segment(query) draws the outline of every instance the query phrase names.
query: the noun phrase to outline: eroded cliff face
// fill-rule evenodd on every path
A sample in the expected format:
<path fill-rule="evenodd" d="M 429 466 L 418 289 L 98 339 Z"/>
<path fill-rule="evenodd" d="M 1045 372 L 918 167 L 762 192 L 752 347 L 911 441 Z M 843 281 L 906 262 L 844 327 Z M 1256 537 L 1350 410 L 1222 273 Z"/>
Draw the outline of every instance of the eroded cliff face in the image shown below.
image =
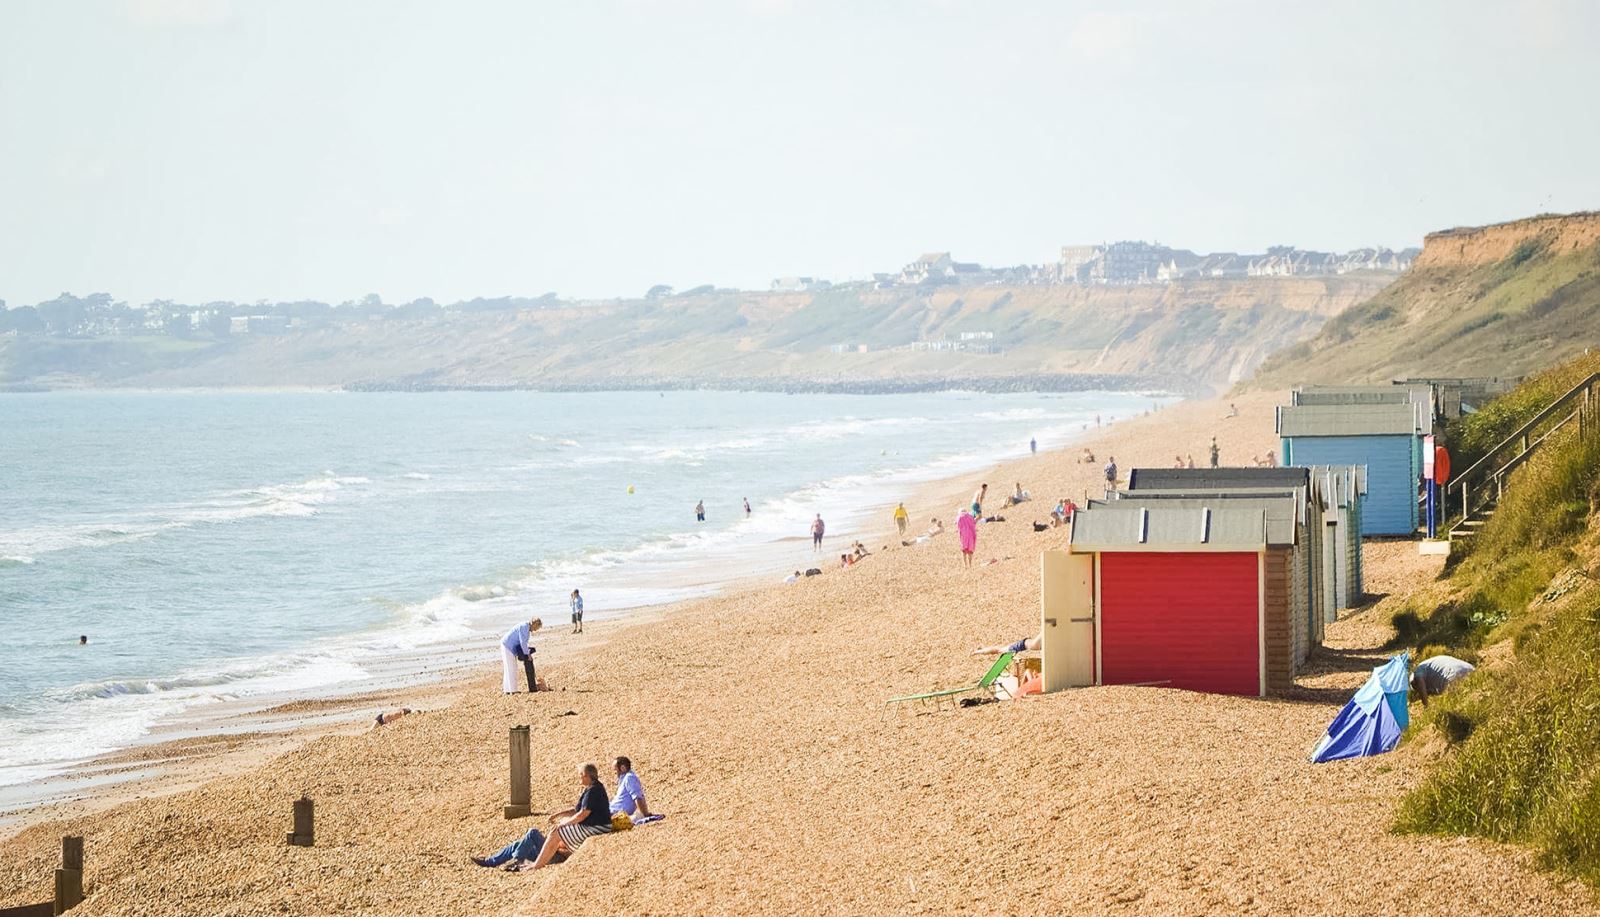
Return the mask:
<path fill-rule="evenodd" d="M 1525 242 L 1534 241 L 1544 254 L 1557 256 L 1593 246 L 1600 241 L 1600 212 L 1583 212 L 1566 215 L 1544 215 L 1479 227 L 1454 228 L 1426 235 L 1422 252 L 1413 265 L 1415 271 L 1479 266 L 1502 261 L 1512 257 Z"/>
<path fill-rule="evenodd" d="M 1600 344 L 1600 213 L 1586 212 L 1567 215 L 1546 215 L 1483 227 L 1454 229 L 1428 235 L 1423 251 L 1406 274 L 1375 296 L 1329 320 L 1315 337 L 1272 356 L 1249 383 L 1257 387 L 1286 387 L 1309 383 L 1374 382 L 1407 377 L 1514 376 L 1538 370 Z"/>

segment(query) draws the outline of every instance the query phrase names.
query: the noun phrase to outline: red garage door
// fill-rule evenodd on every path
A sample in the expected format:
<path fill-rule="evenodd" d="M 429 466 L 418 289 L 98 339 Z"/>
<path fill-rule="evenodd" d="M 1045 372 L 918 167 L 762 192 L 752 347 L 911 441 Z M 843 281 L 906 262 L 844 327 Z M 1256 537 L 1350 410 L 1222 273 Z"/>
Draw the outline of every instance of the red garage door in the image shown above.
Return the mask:
<path fill-rule="evenodd" d="M 1258 587 L 1258 555 L 1253 553 L 1109 553 L 1101 553 L 1101 655 L 1103 684 L 1170 682 L 1171 687 L 1219 693 L 1255 695 L 1259 694 Z"/>

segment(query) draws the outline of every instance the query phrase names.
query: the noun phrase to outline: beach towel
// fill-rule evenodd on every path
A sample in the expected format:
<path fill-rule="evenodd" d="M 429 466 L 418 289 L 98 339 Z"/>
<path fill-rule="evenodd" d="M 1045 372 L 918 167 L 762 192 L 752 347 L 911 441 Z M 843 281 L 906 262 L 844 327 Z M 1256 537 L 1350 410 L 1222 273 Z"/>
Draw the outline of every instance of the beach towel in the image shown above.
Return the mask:
<path fill-rule="evenodd" d="M 632 823 L 636 827 L 652 824 L 665 818 L 665 814 L 654 814 L 636 820 Z"/>

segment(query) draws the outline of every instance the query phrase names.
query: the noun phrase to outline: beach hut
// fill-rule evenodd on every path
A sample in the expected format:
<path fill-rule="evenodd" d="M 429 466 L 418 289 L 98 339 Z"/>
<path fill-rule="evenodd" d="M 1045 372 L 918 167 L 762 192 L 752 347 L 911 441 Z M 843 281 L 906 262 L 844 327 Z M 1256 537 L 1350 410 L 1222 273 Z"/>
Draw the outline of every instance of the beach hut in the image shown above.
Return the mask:
<path fill-rule="evenodd" d="M 1288 552 L 1287 584 L 1291 629 L 1292 665 L 1297 672 L 1314 645 L 1321 645 L 1327 614 L 1321 564 L 1324 554 L 1321 538 L 1323 531 L 1320 503 L 1312 499 L 1309 487 L 1236 487 L 1226 490 L 1143 489 L 1114 493 L 1109 501 L 1090 501 L 1088 505 L 1145 505 L 1153 507 L 1194 509 L 1212 506 L 1260 510 L 1268 515 L 1269 534 L 1281 537 L 1275 546 Z M 1307 469 L 1289 469 L 1299 471 L 1302 486 L 1310 481 Z"/>
<path fill-rule="evenodd" d="M 1422 437 L 1432 422 L 1425 418 L 1427 407 L 1410 400 L 1399 402 L 1280 405 L 1277 411 L 1277 432 L 1281 439 L 1284 465 L 1303 466 L 1332 465 L 1360 465 L 1366 468 L 1366 492 L 1361 511 L 1361 535 L 1415 535 L 1419 519 L 1417 497 L 1422 465 Z"/>
<path fill-rule="evenodd" d="M 1323 587 L 1325 594 L 1323 606 L 1327 621 L 1332 623 L 1338 610 L 1357 606 L 1365 600 L 1361 530 L 1361 515 L 1366 493 L 1366 470 L 1364 466 L 1315 466 L 1311 471 L 1313 491 L 1323 517 Z"/>
<path fill-rule="evenodd" d="M 1411 384 L 1365 385 L 1325 385 L 1305 386 L 1291 392 L 1291 405 L 1304 405 L 1411 403 L 1420 407 L 1425 422 L 1424 433 L 1432 432 L 1432 420 L 1438 413 L 1437 393 L 1432 385 L 1424 383 Z"/>
<path fill-rule="evenodd" d="M 1365 498 L 1366 470 L 1359 466 L 1318 466 L 1310 469 L 1304 467 L 1140 468 L 1131 470 L 1128 490 L 1133 493 L 1164 492 L 1258 492 L 1264 489 L 1295 488 L 1306 502 L 1307 530 L 1304 536 L 1308 571 L 1295 579 L 1309 593 L 1317 593 L 1308 603 L 1309 614 L 1315 619 L 1310 631 L 1319 643 L 1323 625 L 1336 619 L 1338 610 L 1358 605 L 1363 598 L 1360 526 L 1361 501 Z"/>
<path fill-rule="evenodd" d="M 1294 670 L 1289 565 L 1294 531 L 1261 500 L 1215 501 L 1206 505 L 1137 505 L 1115 501 L 1077 512 L 1066 551 L 1045 551 L 1042 556 L 1042 646 L 1044 689 L 1050 691 L 1081 685 L 1141 684 L 1254 696 L 1291 687 Z"/>

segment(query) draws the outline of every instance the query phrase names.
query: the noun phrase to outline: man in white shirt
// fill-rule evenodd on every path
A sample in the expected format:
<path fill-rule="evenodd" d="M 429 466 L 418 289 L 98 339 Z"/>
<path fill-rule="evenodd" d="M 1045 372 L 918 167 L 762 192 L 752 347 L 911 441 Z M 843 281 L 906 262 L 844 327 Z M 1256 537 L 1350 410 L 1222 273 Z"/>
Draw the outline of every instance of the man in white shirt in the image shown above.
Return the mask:
<path fill-rule="evenodd" d="M 631 760 L 625 756 L 618 756 L 613 763 L 618 780 L 616 791 L 611 800 L 610 810 L 613 816 L 621 814 L 630 815 L 635 821 L 651 817 L 639 777 L 632 771 Z"/>
<path fill-rule="evenodd" d="M 541 619 L 533 618 L 529 621 L 518 625 L 506 633 L 501 642 L 503 670 L 503 691 L 507 694 L 517 693 L 516 667 L 519 661 L 524 668 L 530 693 L 537 690 L 536 673 L 530 657 L 535 650 L 531 644 L 531 633 L 538 631 L 542 625 Z"/>

